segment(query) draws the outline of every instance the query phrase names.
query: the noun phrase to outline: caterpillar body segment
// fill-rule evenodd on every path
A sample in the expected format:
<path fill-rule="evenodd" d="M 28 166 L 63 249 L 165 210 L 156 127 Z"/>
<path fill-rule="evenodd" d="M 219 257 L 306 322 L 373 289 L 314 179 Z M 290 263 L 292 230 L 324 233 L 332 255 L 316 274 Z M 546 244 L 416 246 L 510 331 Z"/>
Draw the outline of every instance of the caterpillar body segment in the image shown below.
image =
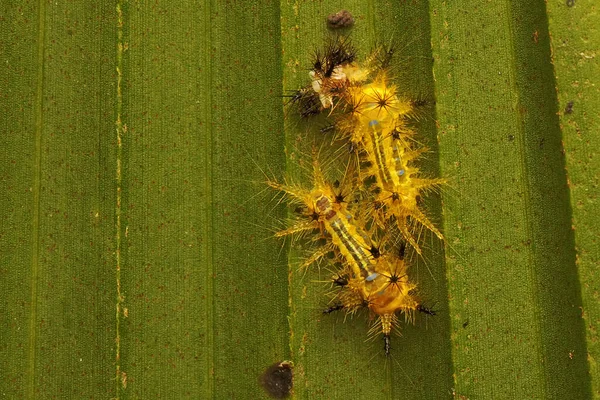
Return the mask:
<path fill-rule="evenodd" d="M 383 125 L 396 126 L 404 124 L 404 119 L 409 118 L 413 113 L 413 106 L 411 101 L 398 96 L 396 86 L 388 84 L 388 79 L 384 73 L 380 72 L 373 82 L 369 83 L 351 86 L 346 90 L 344 98 L 344 105 L 337 117 L 340 135 L 344 139 L 348 140 L 360 148 L 365 137 L 369 132 L 369 125 L 372 121 L 376 121 Z M 402 132 L 408 134 L 413 131 Z"/>
<path fill-rule="evenodd" d="M 366 308 L 376 317 L 373 325 L 369 331 L 369 335 L 383 334 L 385 353 L 389 354 L 390 333 L 399 328 L 399 315 L 404 315 L 404 319 L 408 322 L 413 322 L 415 312 L 428 309 L 422 305 L 416 293 L 416 284 L 409 279 L 406 272 L 407 266 L 404 260 L 390 255 L 377 260 L 376 267 L 376 273 L 372 275 L 370 280 L 355 276 L 345 280 L 341 289 L 334 296 L 333 302 L 335 306 L 328 308 L 326 314 L 336 310 L 344 310 L 348 313 L 354 313 L 360 309 Z"/>
<path fill-rule="evenodd" d="M 375 81 L 369 84 L 353 87 L 348 90 L 348 96 L 351 103 L 357 105 L 357 113 L 359 117 L 359 123 L 367 123 L 373 120 L 377 120 L 383 123 L 393 123 L 402 117 L 411 115 L 413 108 L 411 101 L 400 98 L 397 94 L 397 89 L 395 85 L 389 85 L 387 77 L 383 74 L 379 74 Z"/>
<path fill-rule="evenodd" d="M 414 162 L 425 149 L 412 149 L 408 141 L 395 139 L 392 132 L 393 128 L 374 120 L 369 123 L 369 133 L 365 135 L 362 145 L 364 150 L 363 156 L 366 161 L 365 166 L 361 169 L 362 179 L 374 178 L 371 190 L 373 194 L 373 219 L 380 227 L 384 227 L 393 221 L 404 237 L 415 250 L 420 254 L 421 250 L 413 234 L 414 228 L 411 224 L 414 220 L 435 234 L 438 238 L 443 239 L 443 235 L 426 216 L 420 208 L 419 199 L 423 193 L 444 183 L 444 179 L 432 179 L 420 177 L 419 168 L 415 166 Z"/>
<path fill-rule="evenodd" d="M 396 87 L 389 84 L 384 74 L 380 73 L 373 83 L 360 86 L 349 87 L 346 92 L 346 98 L 351 107 L 351 112 L 340 121 L 340 132 L 344 136 L 360 150 L 361 158 L 365 166 L 361 170 L 361 180 L 365 181 L 370 177 L 374 177 L 372 204 L 373 218 L 377 225 L 384 229 L 390 222 L 394 223 L 402 235 L 420 255 L 422 251 L 414 235 L 414 220 L 443 240 L 443 235 L 419 208 L 418 200 L 423 193 L 444 183 L 444 179 L 430 179 L 420 177 L 418 166 L 414 166 L 414 162 L 427 148 L 414 149 L 410 139 L 414 133 L 405 121 L 412 115 L 413 105 L 411 101 L 402 99 L 396 94 Z"/>
<path fill-rule="evenodd" d="M 375 314 L 379 316 L 400 312 L 409 313 L 417 309 L 420 304 L 413 293 L 417 285 L 410 281 L 406 272 L 406 266 L 402 260 L 385 257 L 375 263 L 376 272 L 365 278 L 361 276 L 352 276 L 336 296 L 336 302 L 340 303 L 348 310 L 353 311 L 360 307 L 366 306 Z M 388 326 L 384 326 L 382 333 L 389 333 Z"/>
<path fill-rule="evenodd" d="M 375 272 L 374 263 L 374 258 L 370 250 L 373 246 L 368 245 L 363 236 L 359 234 L 357 228 L 348 219 L 338 215 L 332 215 L 331 218 L 325 221 L 325 227 L 330 236 L 333 244 L 339 252 L 342 257 L 344 262 L 351 268 L 354 275 L 359 276 L 363 279 L 367 279 Z"/>
<path fill-rule="evenodd" d="M 337 254 L 344 265 L 351 269 L 353 275 L 366 278 L 375 272 L 374 261 L 379 253 L 378 247 L 360 227 L 356 225 L 357 218 L 347 209 L 346 196 L 336 192 L 333 186 L 325 182 L 318 166 L 315 164 L 314 185 L 312 189 L 307 189 L 294 185 L 285 185 L 274 182 L 267 182 L 270 186 L 287 194 L 293 204 L 298 205 L 302 212 L 301 218 L 290 227 L 277 233 L 276 236 L 293 235 L 308 231 L 320 231 L 320 238 L 326 238 L 328 243 L 318 249 L 304 262 L 303 266 L 308 266 L 333 251 Z"/>
<path fill-rule="evenodd" d="M 292 103 L 297 105 L 303 118 L 321 113 L 324 109 L 333 109 L 336 102 L 344 94 L 347 87 L 367 78 L 366 72 L 355 63 L 356 50 L 348 38 L 343 36 L 336 36 L 328 40 L 323 51 L 315 51 L 312 68 L 309 73 L 311 81 L 310 85 L 299 90 L 291 97 Z"/>

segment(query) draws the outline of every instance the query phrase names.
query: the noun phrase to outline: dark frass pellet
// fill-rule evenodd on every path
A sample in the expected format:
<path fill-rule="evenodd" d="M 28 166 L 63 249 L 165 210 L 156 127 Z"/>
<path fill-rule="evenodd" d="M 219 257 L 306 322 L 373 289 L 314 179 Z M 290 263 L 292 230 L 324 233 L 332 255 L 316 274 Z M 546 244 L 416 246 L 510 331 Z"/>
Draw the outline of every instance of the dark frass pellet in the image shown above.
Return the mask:
<path fill-rule="evenodd" d="M 569 101 L 566 106 L 565 109 L 564 113 L 567 114 L 571 114 L 573 113 L 573 109 L 574 103 L 573 101 Z"/>
<path fill-rule="evenodd" d="M 345 10 L 338 11 L 340 12 L 330 14 L 327 18 L 327 24 L 329 28 L 334 29 L 348 28 L 354 25 L 354 19 L 352 15 L 349 11 Z"/>
<path fill-rule="evenodd" d="M 260 378 L 260 382 L 264 389 L 272 398 L 279 399 L 283 399 L 288 397 L 291 391 L 293 384 L 292 363 L 288 361 L 283 361 L 269 366 L 261 376 Z"/>

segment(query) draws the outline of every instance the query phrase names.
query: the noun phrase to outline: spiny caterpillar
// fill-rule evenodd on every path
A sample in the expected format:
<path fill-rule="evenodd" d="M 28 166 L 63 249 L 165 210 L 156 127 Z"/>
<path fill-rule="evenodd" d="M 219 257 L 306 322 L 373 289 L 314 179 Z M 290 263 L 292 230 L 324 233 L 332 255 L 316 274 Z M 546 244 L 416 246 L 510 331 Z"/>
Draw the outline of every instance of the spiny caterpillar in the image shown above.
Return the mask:
<path fill-rule="evenodd" d="M 325 311 L 327 313 L 343 309 L 348 313 L 353 313 L 362 308 L 366 308 L 378 318 L 369 333 L 373 334 L 379 331 L 383 334 L 385 352 L 389 354 L 391 332 L 398 322 L 397 313 L 403 313 L 407 321 L 412 321 L 414 312 L 419 311 L 434 315 L 433 311 L 422 305 L 416 293 L 416 285 L 407 278 L 407 264 L 404 259 L 382 251 L 377 245 L 380 241 L 373 239 L 363 224 L 346 202 L 351 193 L 344 195 L 325 180 L 315 159 L 314 163 L 313 186 L 309 189 L 296 184 L 282 184 L 271 180 L 267 182 L 270 186 L 284 193 L 290 200 L 291 205 L 298 206 L 302 213 L 298 221 L 289 228 L 279 232 L 276 236 L 301 235 L 307 232 L 320 232 L 314 239 L 324 239 L 325 243 L 310 256 L 302 266 L 307 267 L 329 253 L 334 253 L 342 268 L 333 278 L 333 283 L 341 288 L 332 301 L 336 304 Z"/>
<path fill-rule="evenodd" d="M 373 71 L 382 68 L 388 61 L 379 62 L 378 52 L 367 60 L 361 68 L 356 62 L 356 50 L 352 45 L 347 37 L 341 36 L 337 36 L 327 41 L 324 51 L 315 51 L 312 67 L 309 73 L 311 84 L 296 91 L 291 97 L 291 102 L 297 105 L 302 117 L 307 117 L 321 113 L 324 109 L 332 109 L 337 104 L 338 100 L 344 97 L 348 88 L 365 81 Z"/>
<path fill-rule="evenodd" d="M 325 179 L 320 169 L 317 158 L 313 158 L 312 188 L 307 188 L 301 185 L 268 181 L 269 186 L 280 191 L 301 214 L 299 219 L 275 235 L 308 238 L 310 243 L 325 242 L 306 258 L 301 267 L 307 267 L 332 253 L 339 268 L 332 278 L 334 286 L 339 288 L 334 294 L 331 306 L 324 313 L 342 310 L 351 314 L 362 308 L 368 309 L 376 318 L 371 334 L 379 332 L 383 333 L 385 354 L 389 355 L 391 331 L 398 326 L 398 314 L 404 314 L 406 321 L 413 321 L 417 311 L 432 315 L 436 313 L 422 304 L 417 293 L 417 286 L 407 276 L 408 265 L 403 255 L 397 256 L 381 238 L 400 231 L 401 243 L 407 243 L 421 255 L 419 227 L 424 227 L 443 240 L 442 235 L 420 208 L 420 199 L 424 193 L 444 183 L 444 179 L 432 179 L 421 176 L 416 161 L 426 149 L 414 140 L 415 133 L 410 124 L 415 112 L 415 102 L 400 95 L 396 86 L 390 83 L 389 66 L 393 50 L 380 47 L 361 63 L 356 60 L 356 51 L 346 37 L 339 36 L 328 41 L 323 52 L 316 51 L 310 75 L 310 84 L 291 95 L 291 103 L 296 105 L 302 118 L 325 113 L 332 118 L 336 137 L 348 143 L 359 157 L 349 163 L 345 177 L 348 182 L 339 190 Z"/>
<path fill-rule="evenodd" d="M 307 232 L 320 232 L 318 236 L 314 237 L 313 241 L 320 239 L 326 239 L 326 243 L 316 250 L 305 262 L 301 267 L 307 267 L 331 252 L 337 253 L 340 257 L 340 261 L 351 270 L 357 276 L 367 279 L 374 274 L 374 262 L 380 255 L 380 251 L 374 241 L 370 239 L 357 218 L 348 208 L 348 199 L 351 193 L 344 193 L 344 188 L 337 190 L 330 184 L 325 181 L 317 161 L 313 161 L 313 187 L 309 189 L 297 184 L 283 184 L 273 181 L 267 181 L 268 185 L 284 193 L 292 206 L 298 206 L 297 209 L 301 211 L 301 217 L 290 227 L 277 233 L 276 236 L 297 235 L 303 236 Z"/>
<path fill-rule="evenodd" d="M 403 236 L 420 255 L 421 249 L 412 232 L 416 230 L 414 224 L 416 222 L 433 232 L 438 238 L 443 239 L 441 232 L 436 228 L 419 207 L 419 199 L 424 192 L 445 182 L 443 179 L 432 179 L 419 177 L 419 168 L 413 163 L 426 149 L 415 149 L 409 139 L 413 132 L 401 120 L 398 116 L 389 117 L 390 110 L 372 115 L 368 112 L 363 112 L 360 107 L 352 118 L 356 120 L 352 130 L 347 132 L 353 142 L 358 143 L 363 167 L 360 172 L 360 176 L 363 181 L 374 178 L 370 188 L 372 201 L 370 205 L 375 223 L 383 229 L 389 226 L 389 221 L 393 221 Z M 369 102 L 363 102 L 367 107 Z"/>
<path fill-rule="evenodd" d="M 421 249 L 413 233 L 419 231 L 417 223 L 433 232 L 441 241 L 444 237 L 419 207 L 419 200 L 424 193 L 444 183 L 445 179 L 430 179 L 420 176 L 419 168 L 413 164 L 426 148 L 416 148 L 412 139 L 414 133 L 408 122 L 414 113 L 414 102 L 398 95 L 396 86 L 389 83 L 387 68 L 393 52 L 380 47 L 367 59 L 362 67 L 355 61 L 356 52 L 346 37 L 339 37 L 328 42 L 324 53 L 317 53 L 314 68 L 309 74 L 312 80 L 311 87 L 300 89 L 291 101 L 299 105 L 301 115 L 305 117 L 330 109 L 336 120 L 335 127 L 340 137 L 350 142 L 352 148 L 357 150 L 363 168 L 358 175 L 362 181 L 374 178 L 369 187 L 371 201 L 369 206 L 374 222 L 382 229 L 388 229 L 392 220 L 405 239 L 421 254 Z"/>

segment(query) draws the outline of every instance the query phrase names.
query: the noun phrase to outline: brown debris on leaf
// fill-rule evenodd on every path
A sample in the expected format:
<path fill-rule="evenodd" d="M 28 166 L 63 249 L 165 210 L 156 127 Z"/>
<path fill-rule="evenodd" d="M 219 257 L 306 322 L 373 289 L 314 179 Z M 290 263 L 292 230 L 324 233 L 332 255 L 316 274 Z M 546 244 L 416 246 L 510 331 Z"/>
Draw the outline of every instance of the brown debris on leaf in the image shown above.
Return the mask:
<path fill-rule="evenodd" d="M 272 398 L 279 399 L 283 399 L 288 397 L 292 388 L 293 384 L 292 363 L 288 361 L 283 361 L 269 366 L 261 376 L 260 378 L 260 382 L 264 389 Z"/>
<path fill-rule="evenodd" d="M 348 28 L 354 25 L 354 19 L 351 13 L 347 10 L 340 10 L 339 12 L 330 14 L 327 18 L 327 23 L 329 28 L 334 29 Z"/>

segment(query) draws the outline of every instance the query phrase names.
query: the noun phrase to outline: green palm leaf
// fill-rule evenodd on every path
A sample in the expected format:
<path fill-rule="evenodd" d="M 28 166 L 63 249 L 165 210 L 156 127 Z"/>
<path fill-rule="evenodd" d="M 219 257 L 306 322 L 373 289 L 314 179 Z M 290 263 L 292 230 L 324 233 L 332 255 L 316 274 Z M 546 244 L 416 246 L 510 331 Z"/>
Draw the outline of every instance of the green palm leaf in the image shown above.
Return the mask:
<path fill-rule="evenodd" d="M 464 399 L 600 399 L 598 327 L 600 319 L 598 266 L 600 221 L 597 215 L 599 126 L 598 9 L 592 0 L 497 2 L 442 1 L 258 2 L 147 2 L 122 0 L 118 2 L 6 2 L 0 6 L 0 97 L 1 133 L 0 291 L 2 300 L 0 336 L 1 395 L 7 398 L 179 399 L 184 398 L 247 399 L 266 398 L 258 378 L 267 367 L 286 358 L 294 362 L 294 397 L 333 399 L 459 398 Z M 262 183 L 266 175 L 294 174 L 298 164 L 293 150 L 307 130 L 284 119 L 281 94 L 307 83 L 310 55 L 328 34 L 324 17 L 345 7 L 357 20 L 350 36 L 364 55 L 376 42 L 398 43 L 397 79 L 408 95 L 434 102 L 419 121 L 419 138 L 431 148 L 423 167 L 451 182 L 430 205 L 432 216 L 444 230 L 446 243 L 428 241 L 425 259 L 416 259 L 411 270 L 431 302 L 437 302 L 438 316 L 402 327 L 402 337 L 393 337 L 392 358 L 385 358 L 380 340 L 367 341 L 368 316 L 322 316 L 323 286 L 312 281 L 327 278 L 325 270 L 299 274 L 290 253 L 271 233 L 285 217 L 285 204 L 276 205 Z"/>

